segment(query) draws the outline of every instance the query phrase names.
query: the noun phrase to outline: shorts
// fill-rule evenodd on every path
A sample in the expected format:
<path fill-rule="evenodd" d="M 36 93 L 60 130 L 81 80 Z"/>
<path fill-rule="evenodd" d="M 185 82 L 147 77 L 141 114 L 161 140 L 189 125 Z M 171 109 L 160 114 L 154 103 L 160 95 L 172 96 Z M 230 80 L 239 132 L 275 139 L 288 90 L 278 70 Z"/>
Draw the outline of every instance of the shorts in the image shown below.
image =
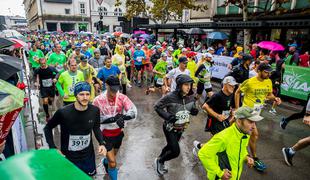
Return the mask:
<path fill-rule="evenodd" d="M 91 153 L 90 156 L 82 160 L 71 160 L 69 159 L 72 163 L 76 165 L 77 167 L 88 175 L 90 176 L 94 176 L 96 173 L 96 169 L 95 154 L 93 153 Z"/>
<path fill-rule="evenodd" d="M 212 87 L 210 88 L 205 89 L 204 86 L 204 84 L 200 82 L 198 82 L 197 85 L 197 94 L 200 94 L 200 96 L 203 92 L 204 89 L 206 92 L 207 93 L 212 91 Z"/>
<path fill-rule="evenodd" d="M 135 69 L 138 71 L 141 71 L 143 67 L 143 65 L 135 65 Z"/>
<path fill-rule="evenodd" d="M 124 133 L 122 131 L 118 136 L 114 136 L 110 137 L 106 136 L 103 136 L 103 139 L 106 143 L 106 147 L 107 151 L 111 151 L 114 147 L 114 149 L 119 149 L 122 143 L 123 137 L 124 137 Z"/>
<path fill-rule="evenodd" d="M 41 88 L 40 91 L 41 98 L 42 98 L 53 97 L 51 98 L 55 97 L 55 91 L 54 87 L 50 87 L 52 88 Z"/>
<path fill-rule="evenodd" d="M 157 83 L 157 79 L 154 79 L 154 85 L 156 88 L 160 88 L 164 85 L 161 85 Z"/>

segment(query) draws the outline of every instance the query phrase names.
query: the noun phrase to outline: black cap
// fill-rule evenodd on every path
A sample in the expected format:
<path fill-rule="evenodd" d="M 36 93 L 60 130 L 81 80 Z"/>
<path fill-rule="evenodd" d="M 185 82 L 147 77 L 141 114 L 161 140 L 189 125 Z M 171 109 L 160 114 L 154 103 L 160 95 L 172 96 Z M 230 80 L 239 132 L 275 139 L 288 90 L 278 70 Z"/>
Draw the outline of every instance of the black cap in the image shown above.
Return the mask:
<path fill-rule="evenodd" d="M 187 63 L 188 61 L 186 57 L 183 56 L 179 58 L 179 63 Z"/>
<path fill-rule="evenodd" d="M 192 78 L 189 76 L 185 74 L 181 74 L 176 77 L 176 82 L 177 86 L 179 86 L 185 83 L 193 83 L 194 82 Z"/>
<path fill-rule="evenodd" d="M 249 60 L 253 61 L 254 59 L 251 55 L 247 54 L 243 54 L 242 57 L 243 55 L 243 61 L 245 61 Z"/>
<path fill-rule="evenodd" d="M 263 71 L 272 72 L 273 70 L 271 66 L 269 64 L 265 63 L 261 63 L 258 67 L 257 70 L 259 71 Z"/>
<path fill-rule="evenodd" d="M 110 87 L 111 91 L 116 92 L 119 90 L 120 90 L 120 84 L 121 86 L 119 79 L 115 76 L 112 75 L 110 76 L 106 79 L 106 84 L 110 86 L 108 87 Z"/>

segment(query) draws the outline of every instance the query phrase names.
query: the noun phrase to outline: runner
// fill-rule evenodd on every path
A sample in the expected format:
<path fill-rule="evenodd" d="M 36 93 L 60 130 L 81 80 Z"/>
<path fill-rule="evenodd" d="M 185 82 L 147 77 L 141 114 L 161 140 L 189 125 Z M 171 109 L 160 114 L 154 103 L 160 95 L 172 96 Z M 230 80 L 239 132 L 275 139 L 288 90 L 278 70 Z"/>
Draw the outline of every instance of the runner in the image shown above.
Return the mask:
<path fill-rule="evenodd" d="M 100 111 L 101 131 L 102 129 L 103 139 L 106 141 L 107 155 L 102 161 L 103 165 L 111 180 L 117 180 L 118 169 L 116 167 L 116 156 L 119 149 L 122 143 L 124 135 L 123 130 L 125 125 L 124 121 L 131 120 L 137 117 L 137 110 L 135 106 L 129 98 L 125 95 L 118 92 L 120 89 L 120 82 L 118 78 L 114 76 L 109 76 L 106 81 L 106 89 L 108 90 L 96 97 L 93 103 L 95 106 L 99 107 Z"/>
<path fill-rule="evenodd" d="M 60 44 L 56 44 L 55 47 L 56 47 L 56 51 L 50 55 L 48 59 L 47 64 L 55 67 L 58 72 L 61 73 L 65 71 L 65 64 L 67 59 L 65 55 L 61 50 L 61 46 Z"/>
<path fill-rule="evenodd" d="M 104 61 L 104 57 L 100 55 L 100 51 L 99 49 L 95 49 L 94 52 L 94 57 L 93 57 L 90 59 L 89 59 L 88 63 L 92 66 L 94 67 L 97 72 L 102 68 L 103 68 L 105 64 Z"/>
<path fill-rule="evenodd" d="M 88 63 L 86 58 L 83 55 L 81 58 L 81 62 L 78 66 L 78 71 L 79 69 L 82 73 L 83 71 L 84 79 L 84 80 L 90 84 L 91 88 L 90 98 L 90 102 L 92 102 L 94 100 L 95 96 L 95 86 L 94 88 L 95 81 L 97 85 L 98 84 L 98 80 L 96 79 L 97 73 L 97 71 Z"/>
<path fill-rule="evenodd" d="M 162 97 L 163 96 L 167 93 L 165 92 L 166 88 L 164 86 L 164 78 L 168 70 L 168 63 L 166 62 L 167 60 L 167 54 L 162 52 L 161 57 L 157 62 L 153 70 L 154 75 L 155 73 L 154 84 L 155 88 L 161 88 Z M 146 94 L 148 94 L 151 90 L 153 88 L 148 88 Z M 155 92 L 155 89 L 154 90 Z"/>
<path fill-rule="evenodd" d="M 104 57 L 106 56 L 111 57 L 111 50 L 109 46 L 107 44 L 108 41 L 105 39 L 103 39 L 100 43 L 99 49 L 100 51 L 101 56 L 105 56 Z"/>
<path fill-rule="evenodd" d="M 39 59 L 44 57 L 44 55 L 42 51 L 36 48 L 38 47 L 34 44 L 32 46 L 32 50 L 29 51 L 29 63 L 30 63 L 33 70 L 34 70 L 39 67 L 40 67 L 39 60 Z"/>
<path fill-rule="evenodd" d="M 179 62 L 179 66 L 176 68 L 175 68 L 168 72 L 168 73 L 165 77 L 164 81 L 165 89 L 166 92 L 172 92 L 176 90 L 176 77 L 181 74 L 185 74 L 189 76 L 190 75 L 190 71 L 187 69 L 186 69 L 188 61 L 186 57 L 182 57 L 178 60 Z"/>
<path fill-rule="evenodd" d="M 125 59 L 124 50 L 122 46 L 118 45 L 117 45 L 115 49 L 115 53 L 112 57 L 112 64 L 118 67 L 121 72 L 121 78 L 122 89 L 122 93 L 126 95 L 126 89 L 128 81 L 126 73 Z"/>
<path fill-rule="evenodd" d="M 106 56 L 105 59 L 105 66 L 101 69 L 100 70 L 97 75 L 97 78 L 101 80 L 102 87 L 102 91 L 104 91 L 106 90 L 105 83 L 108 77 L 112 75 L 118 77 L 120 80 L 121 78 L 121 72 L 118 67 L 112 64 L 112 61 L 110 57 Z"/>
<path fill-rule="evenodd" d="M 163 148 L 161 153 L 155 160 L 155 169 L 156 173 L 161 176 L 169 171 L 165 166 L 165 162 L 178 157 L 180 153 L 179 141 L 185 129 L 188 127 L 190 115 L 196 116 L 198 114 L 198 110 L 195 106 L 195 101 L 193 96 L 191 96 L 192 92 L 192 86 L 193 80 L 189 76 L 184 74 L 180 74 L 176 79 L 176 90 L 163 97 L 155 104 L 154 108 L 158 115 L 164 119 L 163 130 L 167 141 L 167 145 Z"/>
<path fill-rule="evenodd" d="M 142 71 L 143 67 L 142 60 L 146 58 L 145 54 L 143 50 L 141 50 L 141 44 L 137 44 L 136 47 L 137 48 L 134 52 L 133 56 L 135 68 L 137 72 L 136 82 L 139 88 L 140 87 L 142 86 L 141 81 Z"/>
<path fill-rule="evenodd" d="M 206 91 L 208 97 L 210 98 L 213 94 L 211 80 L 212 64 L 212 58 L 213 56 L 209 53 L 207 53 L 203 56 L 207 59 L 206 60 L 203 64 L 199 66 L 194 76 L 198 78 L 197 89 L 197 93 L 196 98 L 198 101 L 199 102 L 201 96 L 204 90 Z"/>
<path fill-rule="evenodd" d="M 244 163 L 245 161 L 249 167 L 252 167 L 254 163 L 254 160 L 248 156 L 247 146 L 249 141 L 249 136 L 252 132 L 256 126 L 256 122 L 260 121 L 264 118 L 258 115 L 257 115 L 253 109 L 248 107 L 242 107 L 237 110 L 235 114 L 236 118 L 236 122 L 231 126 L 220 132 L 211 138 L 201 149 L 198 153 L 198 157 L 206 170 L 208 179 L 220 179 L 225 180 L 234 179 L 239 180 L 241 176 Z"/>
<path fill-rule="evenodd" d="M 40 91 L 41 97 L 43 101 L 43 107 L 46 117 L 46 122 L 48 122 L 50 115 L 48 109 L 48 105 L 52 105 L 54 100 L 55 94 L 55 84 L 57 81 L 57 77 L 56 77 L 58 73 L 56 69 L 54 67 L 48 66 L 45 58 L 40 58 L 40 67 L 34 70 L 34 77 L 36 77 L 36 81 L 35 85 Z"/>
<path fill-rule="evenodd" d="M 301 139 L 293 146 L 289 148 L 282 148 L 282 152 L 286 163 L 288 166 L 293 166 L 293 161 L 292 163 L 293 158 L 296 153 L 296 152 L 309 146 L 310 144 L 310 136 L 307 137 L 302 139 Z M 306 111 L 304 114 L 303 123 L 309 126 L 310 126 L 310 99 L 308 99 L 308 102 L 306 107 Z"/>
<path fill-rule="evenodd" d="M 54 115 L 51 119 L 47 124 L 44 129 L 46 140 L 50 148 L 57 148 L 54 142 L 53 138 L 53 134 L 52 130 L 58 125 L 60 125 L 61 131 L 61 142 L 60 140 L 61 148 L 60 152 L 69 160 L 79 168 L 83 171 L 90 176 L 94 176 L 96 172 L 95 154 L 92 139 L 92 134 L 93 132 L 96 138 L 99 143 L 98 151 L 99 155 L 105 155 L 106 153 L 105 142 L 101 133 L 100 128 L 100 112 L 99 108 L 93 105 L 89 104 L 89 101 L 91 88 L 89 84 L 85 82 L 80 82 L 75 85 L 74 90 L 74 96 L 76 97 L 77 101 L 56 111 Z"/>
<path fill-rule="evenodd" d="M 175 64 L 173 56 L 173 52 L 174 50 L 172 46 L 169 46 L 167 49 L 167 59 L 168 67 L 168 71 L 172 70 L 175 66 Z"/>
<path fill-rule="evenodd" d="M 74 103 L 76 101 L 76 97 L 74 95 L 74 90 L 75 84 L 79 82 L 84 81 L 84 76 L 82 72 L 77 69 L 77 64 L 75 59 L 74 58 L 70 58 L 68 62 L 69 70 L 65 71 L 66 72 L 61 73 L 58 79 L 58 85 L 56 85 L 60 95 L 63 97 L 63 104 L 66 105 Z"/>
<path fill-rule="evenodd" d="M 243 106 L 247 106 L 253 108 L 259 115 L 265 100 L 271 100 L 275 101 L 278 105 L 281 103 L 281 99 L 279 97 L 275 97 L 272 92 L 272 83 L 269 77 L 272 70 L 271 66 L 267 64 L 263 63 L 258 66 L 258 73 L 256 77 L 253 77 L 245 81 L 240 85 L 235 94 L 235 109 L 239 108 L 240 102 L 240 97 L 241 91 L 244 95 L 243 102 Z M 266 169 L 266 165 L 257 157 L 256 149 L 256 145 L 258 138 L 258 130 L 256 126 L 251 134 L 250 141 L 250 146 L 251 154 L 255 162 L 255 168 L 259 171 L 263 171 Z"/>

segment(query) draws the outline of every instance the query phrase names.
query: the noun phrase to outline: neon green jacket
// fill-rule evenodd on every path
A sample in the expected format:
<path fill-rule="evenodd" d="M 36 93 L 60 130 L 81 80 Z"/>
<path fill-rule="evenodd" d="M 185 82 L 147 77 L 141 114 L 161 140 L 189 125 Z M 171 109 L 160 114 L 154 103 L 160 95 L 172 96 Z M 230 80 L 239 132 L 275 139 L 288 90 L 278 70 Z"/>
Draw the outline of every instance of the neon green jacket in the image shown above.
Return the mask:
<path fill-rule="evenodd" d="M 199 158 L 207 172 L 208 179 L 212 180 L 216 179 L 216 175 L 221 178 L 224 173 L 220 168 L 218 161 L 217 153 L 222 152 L 226 150 L 227 155 L 231 168 L 231 172 L 232 176 L 231 180 L 239 180 L 242 172 L 243 164 L 248 154 L 247 148 L 249 140 L 249 136 L 242 133 L 238 130 L 235 123 L 214 136 L 199 150 L 198 155 Z"/>

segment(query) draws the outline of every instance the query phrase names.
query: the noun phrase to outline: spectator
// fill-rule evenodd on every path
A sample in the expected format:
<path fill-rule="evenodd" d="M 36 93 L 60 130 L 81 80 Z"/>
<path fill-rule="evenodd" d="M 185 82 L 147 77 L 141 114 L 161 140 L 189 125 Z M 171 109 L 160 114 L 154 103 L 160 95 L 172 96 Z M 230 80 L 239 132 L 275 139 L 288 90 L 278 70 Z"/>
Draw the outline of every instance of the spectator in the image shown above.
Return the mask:
<path fill-rule="evenodd" d="M 309 61 L 309 53 L 307 50 L 305 53 L 299 56 L 300 60 L 299 66 L 305 67 L 309 67 L 310 62 Z"/>

